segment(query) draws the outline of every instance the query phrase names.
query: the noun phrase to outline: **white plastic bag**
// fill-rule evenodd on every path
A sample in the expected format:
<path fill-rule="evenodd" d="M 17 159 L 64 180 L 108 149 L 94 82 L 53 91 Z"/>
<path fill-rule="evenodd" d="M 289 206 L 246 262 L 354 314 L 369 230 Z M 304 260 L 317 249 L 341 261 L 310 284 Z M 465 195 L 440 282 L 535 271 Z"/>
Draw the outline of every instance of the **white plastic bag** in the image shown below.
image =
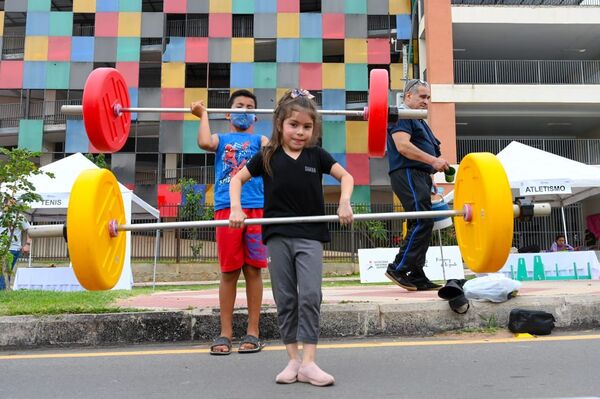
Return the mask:
<path fill-rule="evenodd" d="M 463 287 L 466 298 L 472 300 L 499 302 L 507 301 L 511 297 L 511 293 L 521 288 L 521 282 L 507 278 L 503 274 L 495 273 L 487 275 L 468 280 Z"/>

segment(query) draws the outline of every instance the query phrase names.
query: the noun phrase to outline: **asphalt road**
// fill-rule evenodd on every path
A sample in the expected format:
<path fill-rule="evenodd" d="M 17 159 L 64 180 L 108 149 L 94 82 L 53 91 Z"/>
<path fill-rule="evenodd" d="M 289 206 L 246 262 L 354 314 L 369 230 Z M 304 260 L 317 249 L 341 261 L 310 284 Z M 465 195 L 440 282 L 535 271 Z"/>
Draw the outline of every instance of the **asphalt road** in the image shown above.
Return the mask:
<path fill-rule="evenodd" d="M 205 346 L 188 344 L 107 348 L 0 352 L 0 399 L 20 398 L 145 398 L 238 398 L 242 399 L 265 398 L 435 398 L 585 398 L 600 396 L 600 334 L 588 332 L 519 341 L 507 333 L 491 337 L 476 336 L 453 336 L 418 340 L 414 339 L 347 340 L 321 342 L 318 363 L 337 378 L 333 387 L 319 388 L 302 383 L 276 385 L 273 378 L 287 363 L 284 347 L 273 341 L 259 354 L 234 354 L 218 357 L 209 355 Z"/>

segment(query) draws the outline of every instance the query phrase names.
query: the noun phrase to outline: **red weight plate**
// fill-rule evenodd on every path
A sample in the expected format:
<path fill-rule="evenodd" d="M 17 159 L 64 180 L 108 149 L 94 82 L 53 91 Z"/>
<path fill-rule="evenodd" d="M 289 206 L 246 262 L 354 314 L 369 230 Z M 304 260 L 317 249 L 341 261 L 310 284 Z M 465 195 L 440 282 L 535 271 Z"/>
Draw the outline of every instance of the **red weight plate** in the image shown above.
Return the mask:
<path fill-rule="evenodd" d="M 389 79 L 387 70 L 381 69 L 373 69 L 370 74 L 369 98 L 368 107 L 368 150 L 369 156 L 382 158 L 385 154 L 387 137 Z"/>
<path fill-rule="evenodd" d="M 94 148 L 104 152 L 116 152 L 123 147 L 128 137 L 131 123 L 131 115 L 127 112 L 116 115 L 114 111 L 115 104 L 125 108 L 130 107 L 130 99 L 126 83 L 120 72 L 113 68 L 97 68 L 88 76 L 84 89 L 82 104 L 84 122 L 88 137 Z"/>

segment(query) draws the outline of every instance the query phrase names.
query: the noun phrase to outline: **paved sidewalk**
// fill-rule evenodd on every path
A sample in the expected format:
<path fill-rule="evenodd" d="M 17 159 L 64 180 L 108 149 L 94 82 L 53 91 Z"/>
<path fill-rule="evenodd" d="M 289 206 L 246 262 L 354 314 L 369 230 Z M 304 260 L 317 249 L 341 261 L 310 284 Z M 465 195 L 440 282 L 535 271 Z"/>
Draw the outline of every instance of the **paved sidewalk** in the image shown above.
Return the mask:
<path fill-rule="evenodd" d="M 393 284 L 385 285 L 374 285 L 370 284 L 362 285 L 356 280 L 356 286 L 336 287 L 323 287 L 323 304 L 355 303 L 394 304 L 400 305 L 411 303 L 434 302 L 446 302 L 439 298 L 436 291 L 427 291 L 409 292 Z M 218 309 L 218 289 L 211 289 L 207 290 L 185 291 L 170 292 L 161 291 L 148 295 L 142 295 L 122 300 L 117 304 L 124 307 L 157 310 Z M 532 281 L 522 282 L 522 286 L 518 296 L 529 298 L 537 297 L 588 296 L 600 296 L 600 280 L 563 280 L 561 281 Z M 237 290 L 236 307 L 242 308 L 247 307 L 245 289 L 241 288 Z M 266 287 L 263 296 L 263 305 L 274 305 L 271 289 Z"/>

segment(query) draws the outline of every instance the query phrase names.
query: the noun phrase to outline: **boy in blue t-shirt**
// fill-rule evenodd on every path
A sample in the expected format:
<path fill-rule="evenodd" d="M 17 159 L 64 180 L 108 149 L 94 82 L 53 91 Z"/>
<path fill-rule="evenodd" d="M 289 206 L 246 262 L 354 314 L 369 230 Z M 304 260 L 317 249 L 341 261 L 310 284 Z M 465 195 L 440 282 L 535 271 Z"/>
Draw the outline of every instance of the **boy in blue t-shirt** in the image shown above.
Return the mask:
<path fill-rule="evenodd" d="M 226 227 L 216 227 L 217 247 L 221 273 L 219 293 L 221 332 L 211 345 L 211 355 L 225 355 L 231 353 L 231 341 L 233 334 L 232 322 L 238 278 L 242 270 L 246 281 L 246 290 L 248 309 L 248 323 L 246 336 L 242 339 L 238 351 L 242 353 L 257 352 L 261 350 L 263 345 L 259 338 L 259 321 L 263 290 L 261 270 L 267 267 L 267 251 L 262 242 L 262 233 L 261 226 L 255 225 L 237 229 Z M 233 113 L 225 115 L 230 121 L 230 132 L 222 134 L 211 134 L 208 115 L 204 103 L 200 101 L 192 103 L 191 112 L 201 120 L 197 144 L 206 151 L 215 152 L 215 175 L 214 194 L 215 220 L 228 220 L 230 212 L 229 183 L 232 177 L 243 168 L 246 164 L 268 141 L 266 136 L 252 134 L 252 126 L 256 120 L 255 113 Z M 264 193 L 262 178 L 258 177 L 245 185 L 242 194 L 242 206 L 250 218 L 263 218 Z M 247 90 L 237 90 L 229 97 L 228 108 L 237 108 L 256 109 L 257 103 L 255 95 Z"/>

